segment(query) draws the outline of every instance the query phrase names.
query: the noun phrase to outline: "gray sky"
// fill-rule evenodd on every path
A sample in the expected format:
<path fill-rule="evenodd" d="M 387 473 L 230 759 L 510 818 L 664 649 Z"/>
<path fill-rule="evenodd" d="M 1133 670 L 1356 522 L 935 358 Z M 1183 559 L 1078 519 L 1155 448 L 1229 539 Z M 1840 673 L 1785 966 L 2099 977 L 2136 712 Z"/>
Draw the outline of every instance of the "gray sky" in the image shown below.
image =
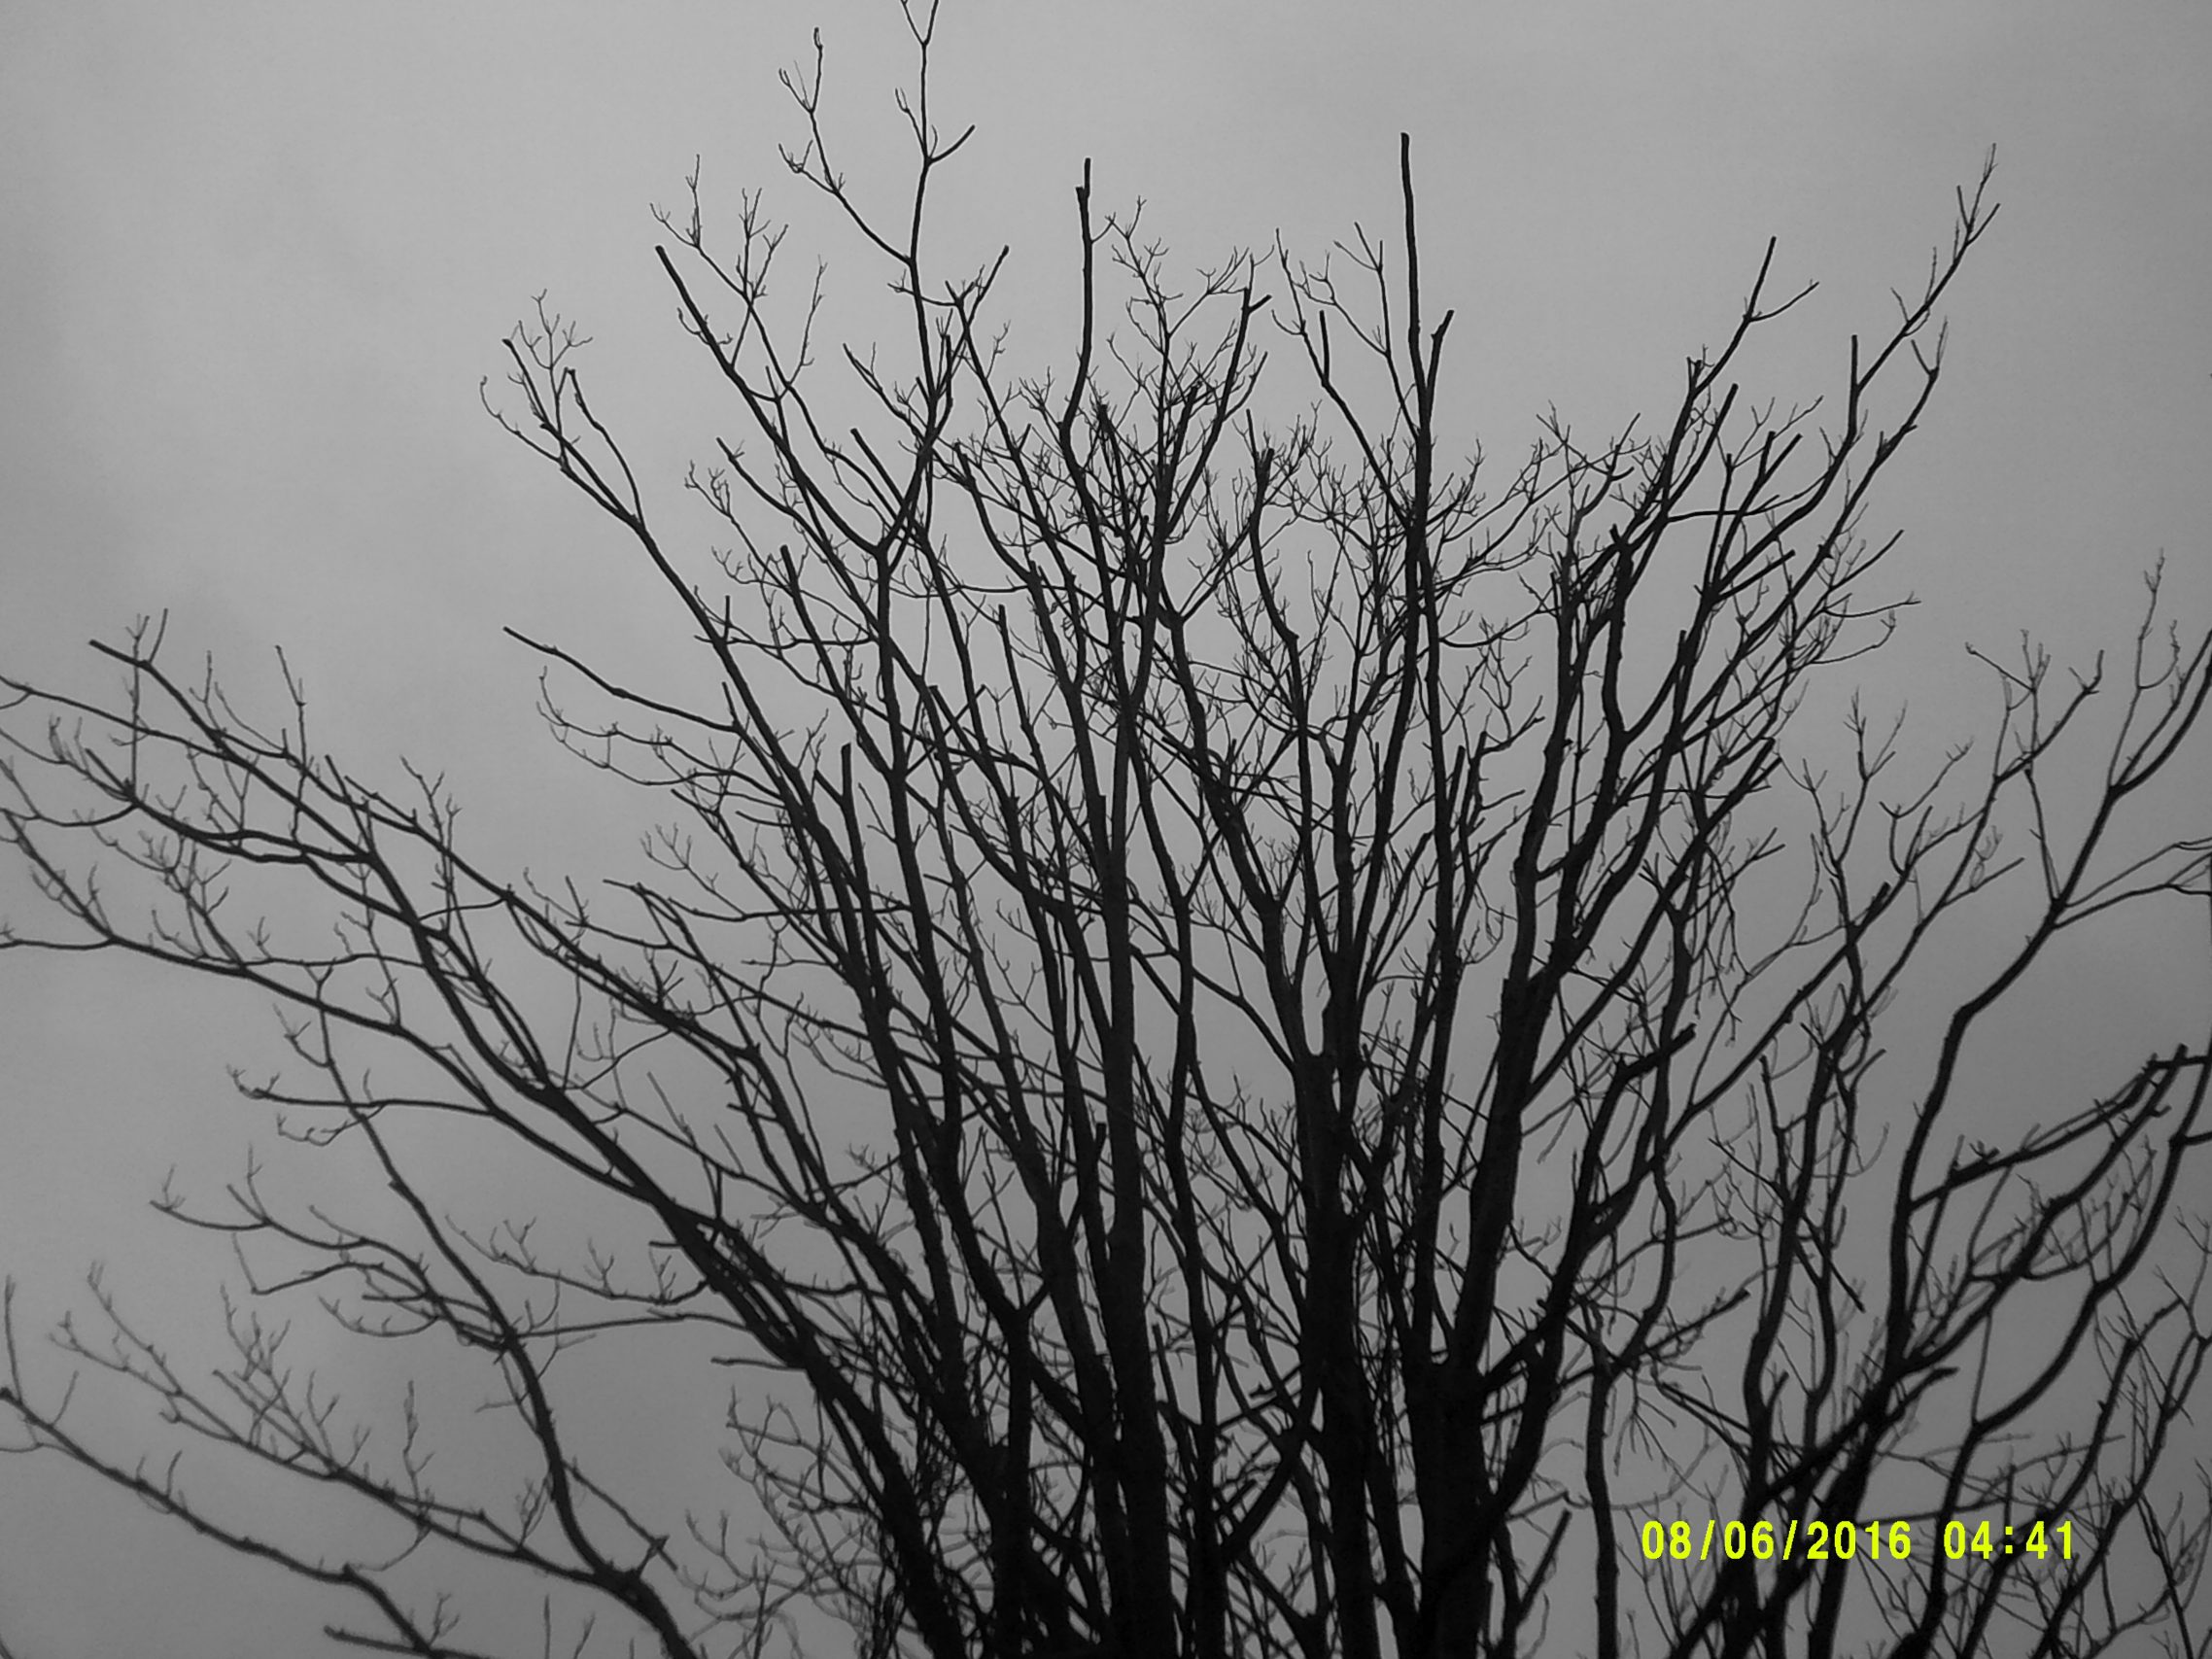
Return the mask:
<path fill-rule="evenodd" d="M 617 664 L 651 662 L 673 620 L 584 508 L 480 412 L 478 379 L 502 373 L 499 340 L 540 289 L 597 338 L 583 367 L 662 499 L 731 420 L 678 332 L 650 251 L 695 152 L 726 224 L 742 186 L 799 219 L 792 268 L 828 257 L 832 307 L 874 284 L 775 159 L 798 128 L 774 75 L 827 37 L 832 128 L 855 183 L 887 192 L 905 40 L 885 4 L 133 4 L 18 0 L 0 18 L 0 663 L 27 677 L 105 689 L 81 641 L 168 607 L 173 647 L 215 650 L 239 690 L 268 709 L 273 643 L 304 673 L 323 740 L 364 774 L 394 778 L 399 753 L 448 773 L 488 853 L 584 876 L 645 825 L 589 808 L 531 713 L 536 669 L 499 625 L 563 638 Z M 1282 234 L 1310 258 L 1359 222 L 1395 235 L 1396 133 L 1413 133 L 1431 303 L 1459 306 L 1452 383 L 1464 437 L 1514 457 L 1552 403 L 1592 437 L 1667 397 L 1688 353 L 1724 333 L 1770 233 L 1780 280 L 1823 287 L 1753 366 L 1752 391 L 1796 400 L 1834 386 L 1850 330 L 1876 331 L 1949 227 L 1952 191 L 1997 143 L 2002 215 L 1957 289 L 1947 382 L 1868 527 L 1906 531 L 1894 574 L 1925 600 L 1881 674 L 1955 736 L 1982 729 L 1988 707 L 1959 641 L 2005 647 L 2026 627 L 2075 655 L 2126 638 L 2145 565 L 2165 551 L 2178 613 L 2212 616 L 2212 14 L 2199 4 L 1649 5 L 946 4 L 936 97 L 941 121 L 981 128 L 947 188 L 937 249 L 956 268 L 1012 242 L 1009 314 L 1043 328 L 1073 293 L 1071 189 L 1088 155 L 1107 203 L 1146 196 L 1148 221 L 1186 262 Z M 258 1115 L 229 1098 L 224 1064 L 265 1060 L 273 1028 L 259 1005 L 119 963 L 0 957 L 0 1266 L 22 1283 L 21 1324 L 43 1328 L 101 1256 L 131 1305 L 197 1318 L 225 1261 L 156 1224 L 142 1207 L 172 1163 L 205 1190 L 234 1174 Z M 21 1655 L 305 1653 L 310 1604 L 53 1469 L 0 1462 L 0 1636 Z M 2150 938 L 2106 942 L 2066 995 L 2096 1007 L 2122 1052 L 2206 1000 Z M 36 919 L 5 867 L 0 911 Z M 1016 350 L 1057 356 L 1064 336 L 1029 333 Z"/>

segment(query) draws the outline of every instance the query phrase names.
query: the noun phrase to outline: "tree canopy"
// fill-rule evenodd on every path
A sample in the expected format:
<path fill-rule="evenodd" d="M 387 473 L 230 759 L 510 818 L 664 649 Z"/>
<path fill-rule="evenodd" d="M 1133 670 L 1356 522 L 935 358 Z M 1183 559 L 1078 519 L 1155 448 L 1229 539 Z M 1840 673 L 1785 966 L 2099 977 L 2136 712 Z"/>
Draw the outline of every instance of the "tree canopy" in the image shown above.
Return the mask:
<path fill-rule="evenodd" d="M 994 310 L 1004 262 L 948 277 L 923 257 L 932 186 L 961 147 L 930 115 L 931 14 L 915 9 L 911 194 L 874 216 L 832 162 L 815 73 L 788 80 L 807 134 L 787 165 L 837 208 L 904 312 L 881 349 L 817 337 L 818 284 L 785 299 L 781 229 L 749 195 L 723 243 L 693 191 L 658 259 L 735 428 L 685 480 L 719 543 L 698 552 L 584 388 L 575 328 L 543 306 L 514 333 L 498 419 L 625 536 L 697 654 L 706 698 L 604 674 L 580 647 L 535 639 L 560 741 L 665 805 L 649 878 L 543 885 L 472 859 L 441 779 L 381 789 L 311 743 L 303 699 L 271 723 L 172 665 L 156 623 L 100 649 L 124 672 L 114 701 L 7 679 L 4 833 L 60 919 L 8 947 L 121 950 L 253 986 L 284 1009 L 291 1069 L 243 1083 L 300 1137 L 372 1169 L 394 1206 L 348 1216 L 246 1180 L 179 1220 L 236 1237 L 255 1298 L 314 1295 L 342 1326 L 406 1343 L 457 1339 L 528 1457 L 507 1491 L 438 1474 L 414 1399 L 349 1416 L 241 1303 L 230 1370 L 199 1383 L 100 1291 L 107 1334 L 60 1333 L 77 1364 L 150 1390 L 171 1427 L 380 1510 L 395 1547 L 317 1554 L 74 1428 L 69 1394 L 12 1332 L 1 1405 L 22 1446 L 72 1458 L 197 1528 L 355 1599 L 345 1640 L 397 1653 L 477 1653 L 458 1606 L 420 1589 L 425 1565 L 474 1556 L 542 1579 L 547 1622 L 684 1656 L 812 1648 L 827 1621 L 865 1655 L 2093 1654 L 2159 1633 L 2196 1652 L 2206 1497 L 2174 1466 L 2206 1359 L 2206 1034 L 2182 1031 L 2092 1098 L 1974 1110 L 1982 1033 L 2066 932 L 2144 907 L 2212 900 L 2212 838 L 2157 805 L 2212 690 L 2212 639 L 2165 623 L 2155 573 L 2129 648 L 2068 677 L 2036 648 L 1990 660 L 1995 730 L 1928 764 L 1847 690 L 1892 642 L 1901 598 L 1869 502 L 1941 378 L 1944 296 L 1994 215 L 1987 167 L 1885 335 L 1850 341 L 1825 399 L 1786 410 L 1740 392 L 1745 344 L 1800 300 L 1758 269 L 1723 341 L 1687 359 L 1672 408 L 1596 445 L 1556 417 L 1517 463 L 1453 454 L 1437 416 L 1454 318 L 1423 272 L 1411 141 L 1391 224 L 1316 268 L 1281 247 L 1189 275 L 1082 181 L 1072 214 L 1079 324 L 1050 374 L 1012 372 Z M 678 1365 L 727 1378 L 727 1421 L 666 1426 L 729 1469 L 727 1511 L 681 1513 L 593 1447 L 571 1352 L 611 1350 L 639 1378 Z M 459 1214 L 435 1136 L 457 1120 L 543 1179 L 531 1215 Z M 1996 965 L 1964 982 L 1931 970 L 1953 927 L 2009 893 L 2028 924 Z M 274 922 L 239 915 L 237 887 L 285 895 Z M 1916 1020 L 1937 1037 L 1901 1058 L 1889 1033 Z"/>

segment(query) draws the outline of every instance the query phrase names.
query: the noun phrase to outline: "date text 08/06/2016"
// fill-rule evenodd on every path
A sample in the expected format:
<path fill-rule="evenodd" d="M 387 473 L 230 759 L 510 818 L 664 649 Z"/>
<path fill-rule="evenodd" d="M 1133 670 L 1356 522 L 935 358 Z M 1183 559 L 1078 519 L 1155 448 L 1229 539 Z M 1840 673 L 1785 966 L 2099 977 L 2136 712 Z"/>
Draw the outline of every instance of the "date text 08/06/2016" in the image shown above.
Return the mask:
<path fill-rule="evenodd" d="M 1826 1560 L 1910 1561 L 1917 1547 L 1913 1522 L 1907 1521 L 1720 1521 L 1708 1517 L 1701 1529 L 1685 1517 L 1667 1523 L 1655 1518 L 1643 1521 L 1638 1537 L 1645 1561 L 1773 1560 Z M 2073 1559 L 2075 1540 L 2072 1521 L 2037 1519 L 2020 1524 L 1951 1519 L 1940 1528 L 1942 1553 L 1951 1561 L 2019 1555 L 2037 1561 Z"/>

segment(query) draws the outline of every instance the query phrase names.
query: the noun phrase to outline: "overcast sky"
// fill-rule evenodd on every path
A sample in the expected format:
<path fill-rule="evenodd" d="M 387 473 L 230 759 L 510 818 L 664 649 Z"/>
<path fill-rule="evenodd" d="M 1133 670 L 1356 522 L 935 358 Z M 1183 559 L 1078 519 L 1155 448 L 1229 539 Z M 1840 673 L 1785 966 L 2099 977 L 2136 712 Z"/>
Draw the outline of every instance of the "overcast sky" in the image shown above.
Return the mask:
<path fill-rule="evenodd" d="M 166 607 L 174 647 L 211 651 L 265 709 L 276 643 L 305 674 L 322 737 L 363 774 L 392 778 L 402 752 L 448 776 L 493 857 L 579 873 L 644 822 L 548 810 L 573 777 L 531 716 L 536 669 L 501 623 L 644 663 L 673 620 L 583 507 L 481 412 L 478 380 L 501 375 L 501 338 L 540 290 L 596 337 L 584 368 L 663 499 L 732 419 L 678 332 L 651 250 L 696 153 L 712 211 L 757 184 L 800 227 L 857 306 L 877 280 L 812 212 L 775 155 L 798 130 L 775 74 L 827 42 L 831 121 L 856 187 L 889 200 L 906 41 L 885 4 L 17 2 L 0 8 L 0 665 L 13 674 L 104 690 L 82 641 Z M 1514 456 L 1552 404 L 1593 437 L 1668 394 L 1687 354 L 1723 334 L 1770 234 L 1781 281 L 1821 280 L 1748 389 L 1793 401 L 1833 389 L 1849 332 L 1877 330 L 1949 228 L 1952 191 L 1998 145 L 2000 219 L 1953 294 L 1950 368 L 1921 436 L 1874 504 L 1869 529 L 1904 531 L 1896 576 L 1926 602 L 1881 674 L 1964 736 L 1987 709 L 1960 643 L 2005 647 L 2026 627 L 2075 655 L 2123 639 L 2139 605 L 2138 572 L 2163 551 L 2180 613 L 2212 615 L 2212 10 L 2165 4 L 946 4 L 936 95 L 940 121 L 980 130 L 948 185 L 936 249 L 951 272 L 1010 243 L 1009 314 L 1044 328 L 1073 294 L 1071 190 L 1088 156 L 1105 202 L 1147 198 L 1148 223 L 1191 263 L 1274 237 L 1314 258 L 1358 223 L 1395 234 L 1397 133 L 1413 136 L 1432 303 L 1459 307 L 1451 383 L 1462 441 Z M 34 1331 L 71 1302 L 93 1258 L 139 1306 L 201 1317 L 225 1261 L 147 1220 L 144 1204 L 171 1164 L 213 1184 L 233 1173 L 259 1120 L 229 1098 L 224 1064 L 266 1058 L 272 1027 L 261 1006 L 105 961 L 0 956 L 0 1256 Z M 0 1462 L 0 1637 L 21 1656 L 315 1652 L 310 1603 L 49 1467 Z M 2126 1044 L 2205 1005 L 2202 963 L 2146 940 L 2071 990 Z M 0 912 L 32 918 L 18 872 L 0 867 Z M 1042 363 L 1063 342 L 1038 334 L 1016 349 Z"/>

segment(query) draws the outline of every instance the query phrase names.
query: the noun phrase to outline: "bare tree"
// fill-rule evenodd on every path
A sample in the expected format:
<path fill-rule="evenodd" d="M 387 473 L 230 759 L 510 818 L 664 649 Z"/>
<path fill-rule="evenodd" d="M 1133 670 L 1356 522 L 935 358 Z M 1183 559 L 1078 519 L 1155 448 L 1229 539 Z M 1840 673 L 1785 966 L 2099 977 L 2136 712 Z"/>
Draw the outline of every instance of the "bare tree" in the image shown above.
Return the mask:
<path fill-rule="evenodd" d="M 409 1575 L 417 1547 L 521 1566 L 674 1655 L 764 1651 L 836 1618 L 865 1654 L 1342 1655 L 1676 1654 L 2134 1653 L 2140 1630 L 2200 1654 L 2204 1516 L 2171 1455 L 2207 1361 L 2205 1222 L 2183 1204 L 2212 1076 L 2196 1032 L 2083 1100 L 1993 1125 L 1965 1103 L 1981 1031 L 2062 933 L 2129 906 L 2212 897 L 2207 840 L 2133 827 L 2205 709 L 2212 645 L 2147 615 L 2124 668 L 2057 679 L 2040 651 L 1995 663 L 1995 734 L 1922 768 L 1855 703 L 1829 761 L 1799 713 L 1892 634 L 1864 507 L 1938 383 L 1945 291 L 1990 221 L 1987 169 L 1884 338 L 1854 341 L 1826 409 L 1753 407 L 1733 378 L 1747 338 L 1789 308 L 1762 267 L 1723 344 L 1693 358 L 1665 424 L 1586 448 L 1558 421 L 1516 469 L 1447 460 L 1436 414 L 1451 320 L 1423 290 L 1409 146 L 1400 140 L 1401 233 L 1343 249 L 1351 282 L 1274 250 L 1177 283 L 1136 224 L 1077 190 L 1081 327 L 1053 376 L 1011 372 L 991 319 L 997 265 L 948 282 L 921 256 L 931 182 L 956 150 L 929 114 L 929 17 L 914 12 L 913 191 L 894 215 L 865 212 L 828 154 L 814 73 L 788 79 L 809 134 L 786 163 L 837 207 L 906 307 L 901 362 L 841 349 L 848 420 L 818 358 L 819 284 L 789 313 L 771 294 L 781 233 L 747 197 L 730 250 L 711 245 L 693 190 L 660 262 L 743 432 L 687 481 L 732 539 L 710 569 L 681 552 L 574 368 L 577 335 L 548 311 L 511 337 L 516 434 L 626 534 L 705 654 L 709 697 L 615 680 L 558 643 L 523 641 L 612 709 L 604 722 L 544 710 L 576 754 L 674 803 L 653 874 L 594 904 L 472 862 L 438 782 L 387 794 L 314 749 L 301 707 L 269 728 L 166 664 L 157 626 L 102 649 L 127 675 L 115 705 L 11 681 L 6 836 L 72 928 L 9 946 L 129 950 L 272 993 L 305 1080 L 250 1083 L 307 1140 L 366 1160 L 398 1208 L 366 1221 L 238 1184 L 226 1211 L 167 1208 L 236 1238 L 256 1296 L 312 1290 L 356 1331 L 457 1338 L 493 1378 L 533 1462 L 517 1496 L 436 1481 L 412 1398 L 397 1433 L 352 1431 L 248 1311 L 212 1387 L 187 1374 L 99 1289 L 107 1334 L 60 1333 L 75 1362 L 141 1384 L 179 1430 L 397 1517 L 390 1555 L 317 1556 L 80 1435 L 63 1387 L 11 1338 L 5 1402 L 22 1446 L 60 1452 L 236 1548 L 366 1601 L 359 1645 L 427 1655 L 479 1651 Z M 613 1343 L 639 1367 L 728 1365 L 731 1516 L 677 1515 L 586 1442 L 565 1353 Z M 546 1213 L 616 1217 L 589 1247 L 449 1212 L 424 1136 L 458 1116 L 543 1169 Z M 1953 920 L 2004 886 L 2029 916 L 2019 944 L 1970 985 L 1917 975 Z M 232 883 L 265 879 L 338 932 L 319 947 L 233 917 Z M 1304 414 L 1258 406 L 1269 341 L 1311 382 Z M 150 926 L 96 881 L 84 843 L 151 888 Z M 1883 1056 L 1918 1020 L 1927 1062 Z"/>

